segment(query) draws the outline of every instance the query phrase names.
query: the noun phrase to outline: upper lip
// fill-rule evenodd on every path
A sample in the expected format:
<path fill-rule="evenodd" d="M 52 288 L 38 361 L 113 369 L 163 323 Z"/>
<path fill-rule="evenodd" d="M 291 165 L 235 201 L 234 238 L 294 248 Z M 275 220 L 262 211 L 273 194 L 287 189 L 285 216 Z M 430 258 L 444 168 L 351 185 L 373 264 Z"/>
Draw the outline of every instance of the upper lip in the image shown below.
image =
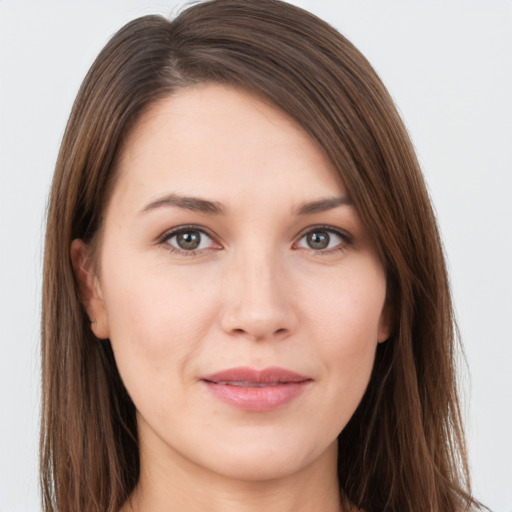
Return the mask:
<path fill-rule="evenodd" d="M 298 373 L 287 369 L 273 366 L 263 369 L 256 369 L 248 367 L 240 367 L 232 368 L 213 373 L 202 377 L 203 380 L 215 383 L 241 382 L 254 383 L 266 383 L 270 384 L 281 383 L 295 383 L 312 380 L 310 377 Z"/>

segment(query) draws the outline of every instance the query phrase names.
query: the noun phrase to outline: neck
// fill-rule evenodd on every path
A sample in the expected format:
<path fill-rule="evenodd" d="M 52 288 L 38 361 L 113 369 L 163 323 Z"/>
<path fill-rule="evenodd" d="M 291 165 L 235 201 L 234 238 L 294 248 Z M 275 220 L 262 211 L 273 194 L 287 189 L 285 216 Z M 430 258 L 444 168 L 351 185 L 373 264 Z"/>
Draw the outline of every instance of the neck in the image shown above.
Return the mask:
<path fill-rule="evenodd" d="M 155 462 L 154 457 L 147 457 L 145 450 L 141 450 L 141 473 L 139 481 L 132 495 L 120 512 L 167 512 L 176 511 L 197 512 L 207 510 L 211 512 L 252 512 L 264 510 L 268 512 L 309 512 L 314 509 L 324 512 L 342 512 L 338 485 L 336 467 L 337 447 L 335 443 L 326 452 L 309 465 L 290 475 L 262 481 L 254 480 L 239 480 L 212 473 L 196 466 L 188 460 L 181 460 L 177 462 L 175 457 L 170 465 L 161 460 L 159 464 L 144 464 L 151 459 Z"/>

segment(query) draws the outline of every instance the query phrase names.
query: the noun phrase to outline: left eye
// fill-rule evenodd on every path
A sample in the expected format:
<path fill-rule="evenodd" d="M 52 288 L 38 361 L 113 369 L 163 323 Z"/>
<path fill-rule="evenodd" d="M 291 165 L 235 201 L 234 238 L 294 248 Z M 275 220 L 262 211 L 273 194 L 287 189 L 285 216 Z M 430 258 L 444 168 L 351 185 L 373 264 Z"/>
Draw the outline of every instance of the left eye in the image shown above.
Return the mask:
<path fill-rule="evenodd" d="M 190 252 L 210 248 L 214 242 L 213 242 L 212 238 L 202 231 L 194 228 L 185 228 L 171 233 L 165 237 L 164 242 L 171 246 L 174 249 L 184 252 Z"/>
<path fill-rule="evenodd" d="M 333 230 L 322 228 L 318 228 L 310 231 L 303 235 L 298 242 L 297 247 L 320 251 L 332 249 L 339 247 L 342 248 L 347 242 L 346 238 L 339 233 Z"/>

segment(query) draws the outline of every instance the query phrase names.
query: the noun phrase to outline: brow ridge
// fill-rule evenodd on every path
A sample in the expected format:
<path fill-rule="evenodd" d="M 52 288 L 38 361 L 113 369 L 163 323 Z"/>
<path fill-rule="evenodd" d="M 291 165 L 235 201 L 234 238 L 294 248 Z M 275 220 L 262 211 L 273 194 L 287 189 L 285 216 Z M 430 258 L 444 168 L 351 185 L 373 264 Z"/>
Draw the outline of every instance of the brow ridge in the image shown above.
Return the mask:
<path fill-rule="evenodd" d="M 147 204 L 143 209 L 141 213 L 146 213 L 150 211 L 165 207 L 171 206 L 211 215 L 220 215 L 224 213 L 224 208 L 222 203 L 191 196 L 182 196 L 178 194 L 172 193 L 156 199 Z M 319 213 L 344 205 L 351 205 L 353 204 L 349 197 L 344 196 L 327 198 L 303 203 L 296 209 L 297 215 L 305 215 Z"/>
<path fill-rule="evenodd" d="M 144 213 L 164 207 L 172 206 L 192 211 L 213 215 L 219 215 L 223 213 L 224 209 L 221 203 L 191 196 L 182 196 L 178 194 L 172 193 L 156 199 L 146 205 L 140 213 Z"/>
<path fill-rule="evenodd" d="M 341 196 L 339 197 L 326 198 L 304 203 L 302 203 L 297 209 L 297 213 L 300 215 L 306 215 L 324 212 L 325 211 L 330 210 L 343 205 L 353 205 L 353 203 L 348 196 Z"/>

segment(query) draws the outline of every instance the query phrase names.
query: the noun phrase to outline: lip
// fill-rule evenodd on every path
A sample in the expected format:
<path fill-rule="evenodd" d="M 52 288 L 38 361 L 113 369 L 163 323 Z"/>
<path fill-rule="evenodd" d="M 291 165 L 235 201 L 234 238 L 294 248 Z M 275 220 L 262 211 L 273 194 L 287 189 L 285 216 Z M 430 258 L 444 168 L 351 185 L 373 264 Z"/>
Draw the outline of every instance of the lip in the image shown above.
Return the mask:
<path fill-rule="evenodd" d="M 214 396 L 223 402 L 240 409 L 250 411 L 269 411 L 284 406 L 299 396 L 313 380 L 309 377 L 290 370 L 278 367 L 270 367 L 260 370 L 247 367 L 239 367 L 225 370 L 204 376 L 200 379 Z"/>

